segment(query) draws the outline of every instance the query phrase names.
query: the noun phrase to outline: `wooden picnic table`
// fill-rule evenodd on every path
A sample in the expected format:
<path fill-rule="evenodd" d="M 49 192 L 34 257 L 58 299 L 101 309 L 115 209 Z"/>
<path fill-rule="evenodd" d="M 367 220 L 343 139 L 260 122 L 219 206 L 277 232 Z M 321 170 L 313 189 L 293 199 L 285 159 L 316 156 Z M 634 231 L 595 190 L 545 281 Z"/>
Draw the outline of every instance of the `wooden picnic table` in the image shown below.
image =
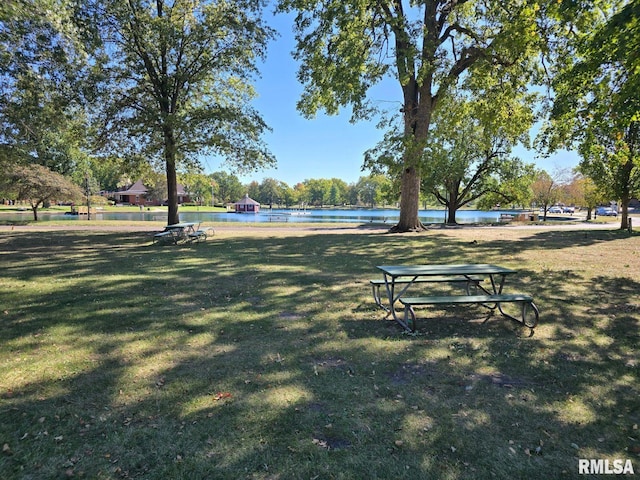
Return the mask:
<path fill-rule="evenodd" d="M 482 305 L 493 310 L 497 309 L 502 315 L 528 327 L 532 330 L 538 323 L 538 310 L 530 296 L 523 294 L 504 294 L 503 290 L 506 277 L 518 273 L 513 269 L 491 264 L 435 264 L 431 265 L 404 265 L 376 266 L 382 273 L 389 307 L 380 304 L 380 298 L 376 298 L 376 303 L 387 311 L 387 316 L 392 315 L 393 319 L 408 331 L 415 331 L 416 325 L 415 306 L 422 305 L 474 303 Z M 466 282 L 466 295 L 446 295 L 413 297 L 405 296 L 408 290 L 417 283 L 430 282 Z M 515 303 L 522 304 L 522 318 L 517 318 L 503 311 L 501 303 Z M 531 308 L 535 316 L 534 321 L 527 321 L 527 307 Z M 404 313 L 399 315 L 396 307 L 398 303 L 402 304 Z M 485 278 L 490 282 L 486 285 L 482 283 Z M 473 288 L 475 293 L 470 292 Z"/>

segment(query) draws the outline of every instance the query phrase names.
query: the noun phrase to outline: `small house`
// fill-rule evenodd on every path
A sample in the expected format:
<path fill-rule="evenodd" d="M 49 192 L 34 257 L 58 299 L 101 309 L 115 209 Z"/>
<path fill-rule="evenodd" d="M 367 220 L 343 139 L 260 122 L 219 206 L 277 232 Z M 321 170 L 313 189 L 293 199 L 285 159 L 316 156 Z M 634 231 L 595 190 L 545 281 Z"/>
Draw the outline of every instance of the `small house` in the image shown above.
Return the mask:
<path fill-rule="evenodd" d="M 147 188 L 143 184 L 142 180 L 139 180 L 125 190 L 114 192 L 114 198 L 117 203 L 129 204 L 133 205 L 144 204 L 147 192 Z"/>
<path fill-rule="evenodd" d="M 116 202 L 117 203 L 136 205 L 159 205 L 167 201 L 163 200 L 148 198 L 148 189 L 144 184 L 142 180 L 139 180 L 132 185 L 124 190 L 113 192 L 112 195 Z M 177 189 L 178 203 L 180 204 L 191 201 L 184 188 L 181 184 L 177 184 Z"/>
<path fill-rule="evenodd" d="M 258 213 L 260 209 L 260 203 L 250 198 L 247 193 L 243 199 L 239 201 L 234 204 L 236 213 Z"/>

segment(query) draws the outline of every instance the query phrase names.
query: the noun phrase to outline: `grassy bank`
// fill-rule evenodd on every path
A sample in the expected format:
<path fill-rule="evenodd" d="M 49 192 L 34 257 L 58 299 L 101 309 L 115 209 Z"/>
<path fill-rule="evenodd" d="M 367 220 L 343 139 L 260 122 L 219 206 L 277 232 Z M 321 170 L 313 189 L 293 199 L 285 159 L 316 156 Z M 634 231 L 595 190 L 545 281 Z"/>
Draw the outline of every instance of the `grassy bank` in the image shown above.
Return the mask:
<path fill-rule="evenodd" d="M 638 359 L 640 325 L 640 236 L 618 231 L 564 231 L 475 228 L 433 230 L 419 235 L 388 235 L 367 231 L 349 233 L 260 228 L 235 233 L 223 232 L 201 245 L 153 247 L 148 232 L 1 232 L 0 237 L 0 332 L 0 478 L 291 479 L 428 479 L 541 478 L 578 478 L 578 458 L 632 459 L 637 475 L 640 470 L 640 389 Z M 533 338 L 514 324 L 476 308 L 422 309 L 418 335 L 406 335 L 374 308 L 367 280 L 378 276 L 375 264 L 459 262 L 495 263 L 518 269 L 508 288 L 534 294 L 542 319 Z"/>

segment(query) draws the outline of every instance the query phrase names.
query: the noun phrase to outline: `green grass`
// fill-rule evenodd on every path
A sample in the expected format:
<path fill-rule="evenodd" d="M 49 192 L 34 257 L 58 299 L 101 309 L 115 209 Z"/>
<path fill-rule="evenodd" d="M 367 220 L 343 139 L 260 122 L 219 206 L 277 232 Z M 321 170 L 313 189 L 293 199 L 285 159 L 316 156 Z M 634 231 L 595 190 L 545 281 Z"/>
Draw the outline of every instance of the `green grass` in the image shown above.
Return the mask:
<path fill-rule="evenodd" d="M 421 235 L 384 235 L 363 229 L 358 233 L 328 233 L 314 230 L 254 228 L 235 234 L 221 232 L 205 243 L 187 246 L 154 246 L 148 233 L 2 231 L 0 235 L 0 434 L 0 479 L 119 478 L 172 479 L 485 479 L 578 478 L 578 458 L 632 459 L 636 474 L 640 471 L 640 389 L 637 352 L 640 338 L 640 236 L 618 231 L 564 231 L 474 228 L 433 230 Z M 407 335 L 375 309 L 367 280 L 378 276 L 375 264 L 492 262 L 519 269 L 508 287 L 533 294 L 542 314 L 534 336 L 498 316 L 487 320 L 482 308 L 420 309 L 417 335 Z"/>

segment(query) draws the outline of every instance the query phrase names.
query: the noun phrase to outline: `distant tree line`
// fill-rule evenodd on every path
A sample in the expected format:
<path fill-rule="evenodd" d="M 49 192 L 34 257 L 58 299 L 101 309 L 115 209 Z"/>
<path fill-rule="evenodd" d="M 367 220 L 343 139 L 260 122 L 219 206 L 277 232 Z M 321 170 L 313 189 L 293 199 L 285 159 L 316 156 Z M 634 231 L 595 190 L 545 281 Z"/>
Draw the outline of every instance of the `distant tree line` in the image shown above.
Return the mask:
<path fill-rule="evenodd" d="M 246 195 L 266 206 L 283 207 L 287 208 L 292 206 L 303 207 L 340 206 L 344 205 L 374 207 L 397 204 L 397 199 L 392 196 L 391 181 L 382 175 L 362 176 L 356 183 L 348 184 L 339 178 L 325 179 L 308 179 L 291 186 L 284 182 L 273 178 L 266 178 L 260 182 L 254 181 L 243 185 L 236 175 L 224 171 L 220 171 L 209 175 L 186 175 L 182 182 L 191 198 L 202 204 L 224 204 L 236 202 Z"/>

